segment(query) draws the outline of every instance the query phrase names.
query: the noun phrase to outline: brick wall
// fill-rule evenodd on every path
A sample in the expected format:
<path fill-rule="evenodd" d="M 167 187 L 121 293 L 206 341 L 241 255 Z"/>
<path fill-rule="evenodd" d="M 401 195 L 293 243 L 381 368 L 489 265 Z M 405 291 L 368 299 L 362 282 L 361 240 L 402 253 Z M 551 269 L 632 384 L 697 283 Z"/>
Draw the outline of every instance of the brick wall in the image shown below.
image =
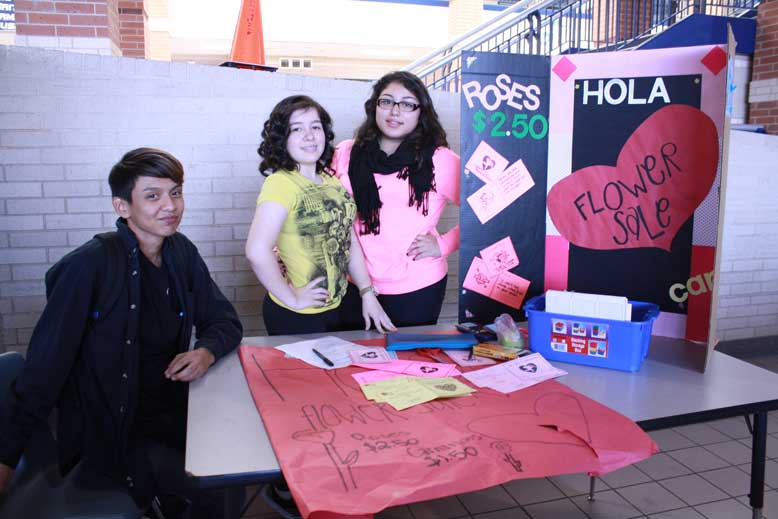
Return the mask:
<path fill-rule="evenodd" d="M 118 53 L 116 42 L 112 41 L 109 26 L 109 0 L 48 1 L 30 0 L 16 0 L 17 34 L 16 45 L 72 50 L 105 54 Z"/>
<path fill-rule="evenodd" d="M 763 125 L 769 134 L 778 134 L 778 1 L 773 0 L 761 3 L 758 9 L 757 23 L 756 46 L 753 59 L 752 78 L 749 94 L 749 123 Z"/>
<path fill-rule="evenodd" d="M 143 0 L 120 0 L 117 7 L 120 48 L 124 57 L 145 57 Z"/>
<path fill-rule="evenodd" d="M 256 72 L 234 69 L 18 47 L 0 46 L 0 231 L 0 349 L 25 350 L 32 329 L 44 305 L 43 275 L 49 266 L 96 233 L 111 229 L 116 217 L 111 208 L 107 172 L 126 150 L 140 146 L 154 146 L 170 151 L 182 161 L 186 170 L 186 210 L 181 229 L 198 245 L 218 284 L 238 309 L 247 334 L 263 334 L 259 303 L 264 294 L 244 258 L 244 244 L 263 177 L 257 173 L 259 128 L 274 104 L 288 94 L 305 93 L 314 96 L 331 112 L 338 140 L 349 138 L 360 121 L 361 106 L 369 91 L 368 83 Z M 459 98 L 450 94 L 432 93 L 451 142 L 458 143 Z M 456 318 L 456 258 L 452 258 L 444 318 Z M 457 210 L 448 210 L 444 226 L 449 227 L 457 220 Z"/>
<path fill-rule="evenodd" d="M 778 136 L 733 131 L 730 135 L 730 141 L 722 258 L 719 283 L 718 336 L 721 340 L 746 338 L 778 334 L 778 206 L 775 202 L 774 193 L 778 192 L 778 177 L 775 166 L 778 162 Z"/>

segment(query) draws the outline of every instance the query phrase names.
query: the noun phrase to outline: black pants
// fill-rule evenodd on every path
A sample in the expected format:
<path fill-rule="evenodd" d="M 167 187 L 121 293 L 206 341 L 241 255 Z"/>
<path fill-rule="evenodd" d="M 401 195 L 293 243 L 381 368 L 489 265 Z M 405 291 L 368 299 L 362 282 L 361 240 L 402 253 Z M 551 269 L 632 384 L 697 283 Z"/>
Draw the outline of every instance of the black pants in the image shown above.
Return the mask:
<path fill-rule="evenodd" d="M 273 301 L 267 294 L 263 301 L 263 318 L 268 335 L 291 335 L 313 333 L 323 333 L 341 331 L 354 328 L 348 328 L 343 318 L 343 301 L 339 307 L 324 312 L 313 314 L 300 313 L 284 308 Z M 344 302 L 349 296 L 349 292 L 355 292 L 351 296 L 359 297 L 358 292 L 350 283 Z"/>
<path fill-rule="evenodd" d="M 379 294 L 378 300 L 394 325 L 399 327 L 429 325 L 437 324 L 445 294 L 447 276 L 431 285 L 415 291 L 403 294 L 385 295 Z M 364 328 L 364 322 L 361 311 L 361 299 L 356 288 L 350 283 L 348 292 L 341 305 L 344 323 L 347 329 L 359 329 Z"/>

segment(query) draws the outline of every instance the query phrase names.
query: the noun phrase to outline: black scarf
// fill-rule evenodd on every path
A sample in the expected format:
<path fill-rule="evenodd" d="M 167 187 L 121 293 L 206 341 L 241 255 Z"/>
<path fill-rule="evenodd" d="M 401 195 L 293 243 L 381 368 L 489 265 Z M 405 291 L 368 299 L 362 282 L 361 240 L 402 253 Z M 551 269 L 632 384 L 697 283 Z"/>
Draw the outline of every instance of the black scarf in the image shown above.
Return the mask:
<path fill-rule="evenodd" d="M 393 154 L 388 156 L 380 148 L 377 140 L 371 140 L 359 146 L 355 144 L 351 149 L 348 173 L 361 223 L 361 234 L 380 234 L 379 210 L 382 206 L 377 185 L 374 178 L 374 172 L 383 175 L 397 172 L 398 179 L 408 179 L 409 192 L 408 207 L 415 205 L 426 216 L 428 212 L 429 190 L 435 190 L 434 167 L 432 158 L 436 146 L 430 146 L 421 150 L 418 159 L 416 151 L 408 140 L 404 140 Z"/>

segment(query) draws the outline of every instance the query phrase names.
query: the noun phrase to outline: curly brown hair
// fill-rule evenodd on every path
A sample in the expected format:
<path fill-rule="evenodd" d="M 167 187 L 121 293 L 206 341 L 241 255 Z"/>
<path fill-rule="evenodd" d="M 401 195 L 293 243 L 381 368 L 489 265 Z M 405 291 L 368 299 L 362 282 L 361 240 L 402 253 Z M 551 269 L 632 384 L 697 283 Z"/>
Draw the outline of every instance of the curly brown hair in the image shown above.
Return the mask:
<path fill-rule="evenodd" d="M 326 110 L 318 103 L 307 95 L 294 95 L 286 98 L 279 102 L 273 109 L 267 121 L 265 121 L 261 135 L 262 139 L 257 151 L 262 159 L 259 166 L 259 170 L 265 177 L 279 169 L 294 171 L 300 167 L 288 153 L 286 144 L 290 131 L 289 121 L 292 114 L 298 110 L 306 110 L 312 108 L 316 110 L 323 126 L 325 137 L 325 148 L 316 165 L 317 173 L 330 173 L 330 163 L 335 149 L 333 145 L 334 135 L 332 128 L 332 119 Z"/>

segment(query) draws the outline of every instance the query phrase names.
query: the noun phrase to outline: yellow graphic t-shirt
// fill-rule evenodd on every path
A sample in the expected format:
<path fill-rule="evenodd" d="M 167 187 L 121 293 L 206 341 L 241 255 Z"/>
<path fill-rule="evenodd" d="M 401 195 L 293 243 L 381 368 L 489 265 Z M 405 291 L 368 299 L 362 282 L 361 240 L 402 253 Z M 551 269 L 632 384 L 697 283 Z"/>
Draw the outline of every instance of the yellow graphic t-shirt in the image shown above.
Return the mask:
<path fill-rule="evenodd" d="M 279 203 L 289 211 L 278 238 L 277 243 L 280 257 L 286 267 L 286 278 L 295 287 L 300 287 L 321 276 L 326 277 L 320 286 L 328 288 L 329 300 L 321 307 L 292 310 L 299 313 L 318 313 L 337 308 L 346 292 L 351 230 L 356 211 L 356 204 L 337 179 L 327 174 L 321 175 L 322 183 L 318 184 L 295 172 L 280 170 L 266 178 L 256 204 L 268 201 Z M 271 294 L 271 299 L 281 306 L 288 308 Z"/>

